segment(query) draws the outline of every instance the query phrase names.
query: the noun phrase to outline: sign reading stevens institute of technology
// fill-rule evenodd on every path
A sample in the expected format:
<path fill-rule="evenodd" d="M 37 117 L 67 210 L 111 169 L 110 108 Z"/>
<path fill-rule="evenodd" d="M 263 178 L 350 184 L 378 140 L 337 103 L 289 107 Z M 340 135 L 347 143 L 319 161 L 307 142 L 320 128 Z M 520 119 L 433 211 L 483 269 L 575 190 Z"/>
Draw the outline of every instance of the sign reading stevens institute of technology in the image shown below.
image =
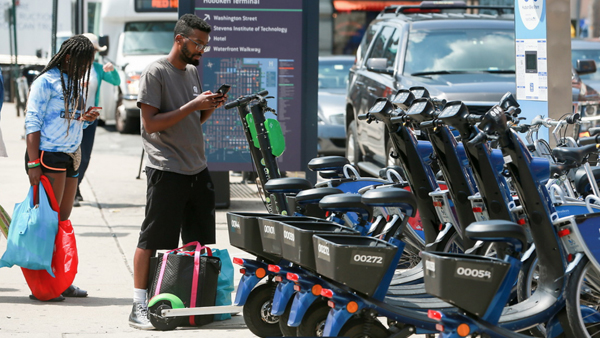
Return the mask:
<path fill-rule="evenodd" d="M 302 78 L 302 55 L 303 27 L 302 0 L 195 0 L 195 14 L 209 23 L 212 27 L 210 43 L 211 50 L 203 55 L 202 62 L 199 68 L 203 89 L 216 91 L 222 83 L 232 85 L 229 94 L 230 99 L 267 89 L 271 98 L 268 105 L 276 110 L 277 116 L 269 113 L 267 118 L 275 118 L 280 122 L 286 139 L 286 151 L 279 159 L 280 170 L 303 170 L 300 162 L 301 144 L 301 122 L 302 102 L 301 98 Z M 227 110 L 220 107 L 204 125 L 206 154 L 211 170 L 251 170 L 251 157 L 237 109 Z"/>

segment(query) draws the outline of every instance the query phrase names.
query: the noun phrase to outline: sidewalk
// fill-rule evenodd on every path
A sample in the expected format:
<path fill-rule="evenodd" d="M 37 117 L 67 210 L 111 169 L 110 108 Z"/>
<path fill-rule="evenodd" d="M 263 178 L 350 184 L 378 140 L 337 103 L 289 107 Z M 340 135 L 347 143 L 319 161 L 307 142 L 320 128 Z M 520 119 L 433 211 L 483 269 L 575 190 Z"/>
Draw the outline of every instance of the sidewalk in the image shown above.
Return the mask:
<path fill-rule="evenodd" d="M 44 303 L 28 299 L 30 292 L 19 267 L 0 269 L 0 337 L 25 337 L 29 338 L 46 337 L 97 337 L 101 335 L 109 337 L 198 337 L 254 337 L 245 325 L 242 316 L 234 316 L 232 320 L 216 322 L 200 328 L 180 328 L 172 332 L 139 331 L 128 326 L 127 320 L 132 304 L 132 259 L 144 213 L 146 185 L 144 174 L 140 180 L 135 179 L 139 164 L 139 152 L 125 151 L 116 144 L 98 143 L 115 136 L 103 128 L 98 128 L 93 158 L 81 187 L 81 192 L 85 200 L 80 208 L 74 208 L 71 217 L 75 229 L 79 254 L 79 271 L 74 284 L 88 291 L 89 298 L 68 298 L 62 303 Z M 9 158 L 0 158 L 0 203 L 10 215 L 16 203 L 21 202 L 28 194 L 29 184 L 24 169 L 25 142 L 22 138 L 24 117 L 16 117 L 14 105 L 6 102 L 2 109 L 0 125 L 9 154 Z M 229 249 L 231 257 L 251 257 L 246 253 L 230 246 L 227 233 L 226 212 L 230 210 L 240 211 L 265 211 L 259 197 L 240 197 L 233 193 L 229 210 L 217 210 L 217 244 L 213 247 Z M 6 240 L 0 236 L 0 254 L 6 250 Z M 232 182 L 239 181 L 238 177 L 231 177 Z M 236 285 L 241 275 L 236 273 Z M 96 151 L 97 146 L 107 151 Z M 253 185 L 244 189 L 256 189 Z"/>

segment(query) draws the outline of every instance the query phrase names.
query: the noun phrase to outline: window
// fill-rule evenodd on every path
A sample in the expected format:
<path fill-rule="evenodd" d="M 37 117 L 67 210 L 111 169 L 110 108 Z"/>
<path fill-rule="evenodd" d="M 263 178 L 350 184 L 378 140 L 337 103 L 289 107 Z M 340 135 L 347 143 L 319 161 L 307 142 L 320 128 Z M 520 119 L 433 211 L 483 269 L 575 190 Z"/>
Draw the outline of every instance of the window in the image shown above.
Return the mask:
<path fill-rule="evenodd" d="M 357 51 L 357 64 L 361 64 L 365 57 L 369 46 L 370 45 L 373 38 L 381 25 L 372 25 L 368 30 L 364 36 L 359 47 Z"/>
<path fill-rule="evenodd" d="M 403 74 L 408 75 L 418 73 L 443 72 L 515 71 L 514 43 L 514 31 L 506 30 L 478 29 L 465 29 L 455 30 L 449 29 L 447 30 L 416 30 L 410 32 Z"/>
<path fill-rule="evenodd" d="M 176 22 L 174 21 L 168 21 L 166 22 L 132 22 L 126 23 L 124 35 L 123 52 L 124 55 L 143 55 L 168 54 L 173 46 L 174 37 L 173 32 Z"/>
<path fill-rule="evenodd" d="M 135 11 L 138 12 L 177 12 L 178 8 L 178 0 L 135 0 Z"/>
<path fill-rule="evenodd" d="M 398 41 L 398 36 L 394 34 L 395 28 L 387 26 L 382 29 L 381 33 L 377 36 L 375 40 L 370 54 L 368 58 L 387 58 L 387 67 L 393 67 L 393 65 L 397 51 Z M 394 38 L 396 39 L 394 44 Z"/>

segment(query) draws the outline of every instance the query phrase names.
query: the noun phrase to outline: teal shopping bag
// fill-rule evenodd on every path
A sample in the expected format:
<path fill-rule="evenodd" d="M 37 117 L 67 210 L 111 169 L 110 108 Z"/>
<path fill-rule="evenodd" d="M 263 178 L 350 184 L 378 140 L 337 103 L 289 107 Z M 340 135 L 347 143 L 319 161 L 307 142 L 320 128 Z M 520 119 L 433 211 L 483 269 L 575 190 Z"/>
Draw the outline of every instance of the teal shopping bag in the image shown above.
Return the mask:
<path fill-rule="evenodd" d="M 218 257 L 221 261 L 221 269 L 218 278 L 217 293 L 216 295 L 215 306 L 226 305 L 232 305 L 231 293 L 234 291 L 234 270 L 232 262 L 227 249 L 212 249 L 212 253 L 213 257 Z M 223 320 L 231 319 L 231 314 L 227 313 L 225 314 L 215 314 L 213 319 L 218 321 Z"/>
<path fill-rule="evenodd" d="M 34 187 L 31 187 L 28 196 L 23 202 L 16 204 L 14 210 L 8 233 L 7 242 L 7 247 L 5 252 L 0 260 L 0 267 L 11 267 L 14 265 L 33 270 L 45 270 L 53 277 L 55 277 L 51 267 L 56 235 L 58 230 L 58 213 L 51 208 L 46 192 L 41 182 L 39 188 L 39 203 L 34 204 Z M 46 180 L 49 187 L 50 183 L 46 177 L 42 176 L 41 180 Z"/>

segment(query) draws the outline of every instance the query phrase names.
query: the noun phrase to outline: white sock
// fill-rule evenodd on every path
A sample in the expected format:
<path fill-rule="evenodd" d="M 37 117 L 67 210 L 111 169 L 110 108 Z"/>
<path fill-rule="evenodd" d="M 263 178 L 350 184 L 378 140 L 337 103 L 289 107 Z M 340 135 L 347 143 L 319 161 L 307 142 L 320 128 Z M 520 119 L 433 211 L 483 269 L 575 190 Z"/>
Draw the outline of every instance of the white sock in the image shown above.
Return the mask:
<path fill-rule="evenodd" d="M 147 302 L 147 290 L 145 289 L 140 289 L 134 288 L 133 291 L 133 301 L 134 303 L 139 302 L 146 304 Z"/>

